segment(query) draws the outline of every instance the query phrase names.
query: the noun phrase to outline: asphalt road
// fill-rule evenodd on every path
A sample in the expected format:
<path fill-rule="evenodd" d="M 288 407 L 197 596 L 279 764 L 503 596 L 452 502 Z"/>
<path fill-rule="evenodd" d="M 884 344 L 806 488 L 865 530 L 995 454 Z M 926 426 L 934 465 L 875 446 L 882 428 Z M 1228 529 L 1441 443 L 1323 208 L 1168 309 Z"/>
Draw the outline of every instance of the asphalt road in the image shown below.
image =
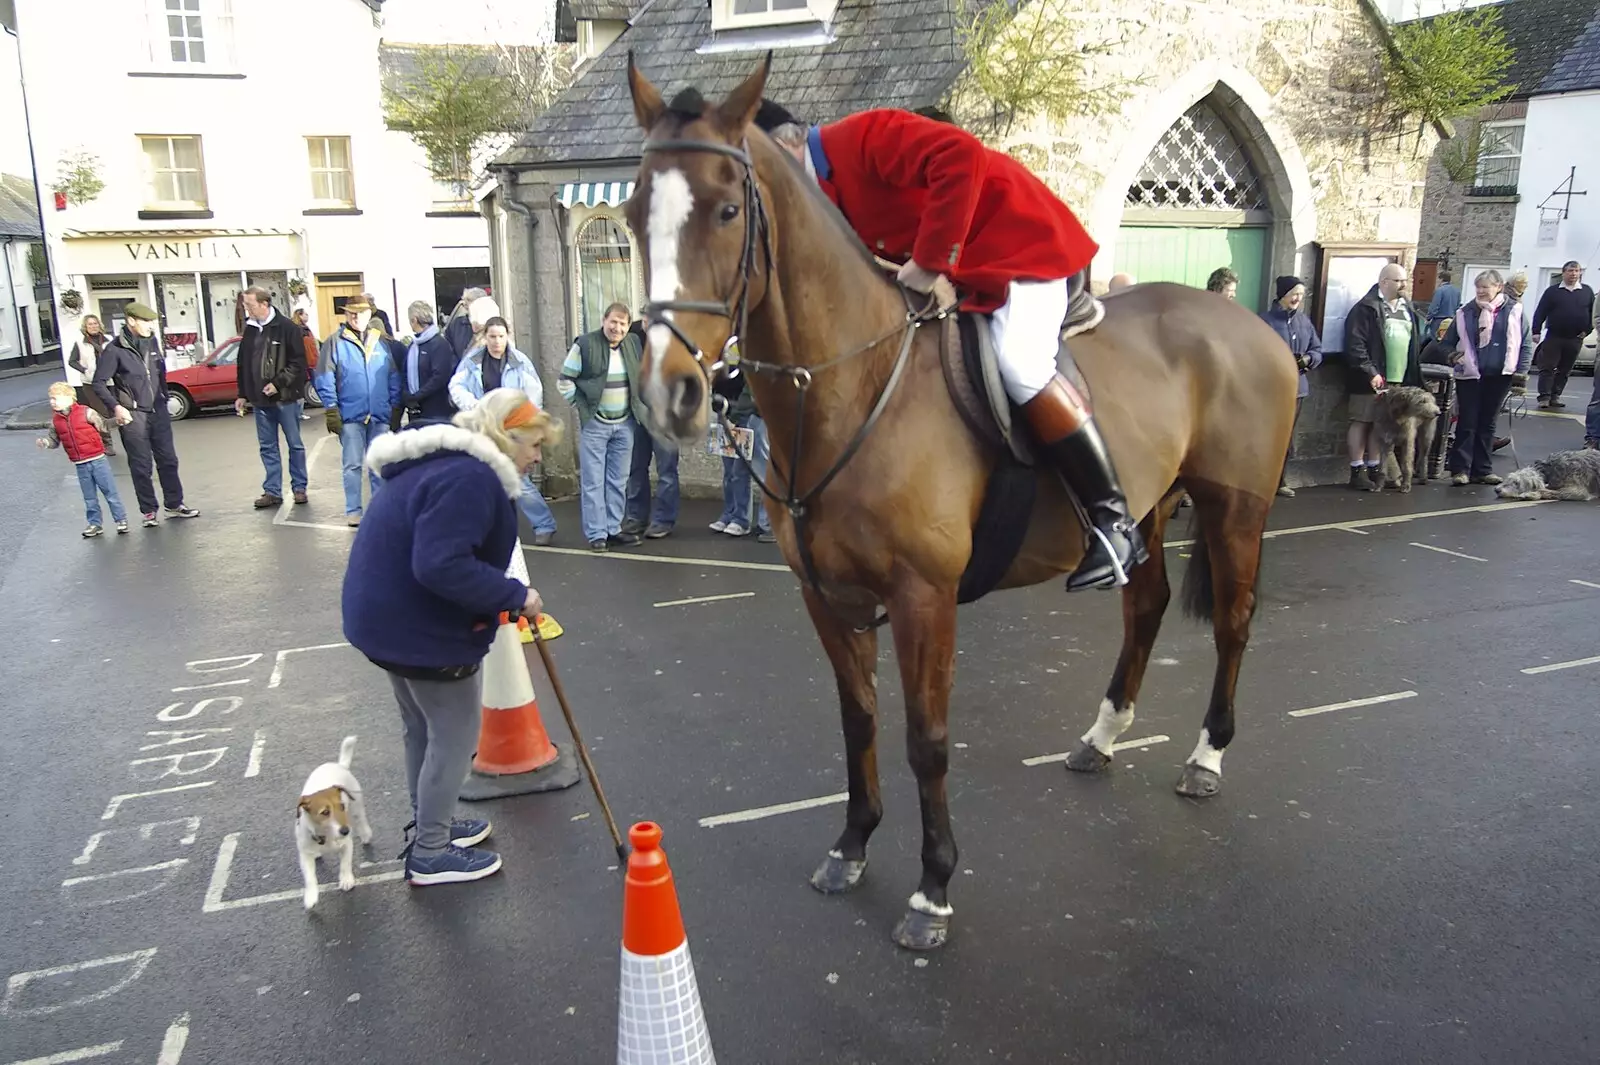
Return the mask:
<path fill-rule="evenodd" d="M 1220 797 L 1197 804 L 1171 790 L 1200 726 L 1213 663 L 1208 631 L 1170 617 L 1128 740 L 1147 740 L 1097 779 L 1023 760 L 1065 751 L 1091 721 L 1120 637 L 1117 598 L 1044 587 L 994 597 L 962 611 L 950 788 L 962 863 L 952 887 L 956 931 L 943 953 L 914 958 L 888 940 L 919 873 L 915 792 L 900 751 L 900 687 L 886 639 L 880 683 L 886 816 L 861 890 L 830 900 L 805 885 L 843 820 L 837 803 L 703 828 L 702 819 L 839 793 L 845 784 L 833 681 L 774 548 L 712 535 L 709 504 L 687 504 L 679 534 L 637 552 L 529 551 L 533 579 L 568 632 L 552 649 L 619 818 L 663 823 L 713 1040 L 723 1062 L 1589 1062 L 1600 1061 L 1597 740 L 1595 661 L 1600 597 L 1595 505 L 1498 506 L 1487 490 L 1430 487 L 1402 497 L 1319 489 L 1280 503 Z M 248 508 L 260 485 L 250 425 L 224 415 L 179 424 L 183 477 L 202 519 L 83 543 L 79 494 L 61 455 L 34 452 L 27 433 L 0 433 L 7 506 L 0 518 L 0 976 L 0 1060 L 176 1065 L 600 1062 L 614 1060 L 620 881 L 608 838 L 586 788 L 491 805 L 505 873 L 479 885 L 411 890 L 391 880 L 405 808 L 396 717 L 381 674 L 342 643 L 337 600 L 347 548 L 334 447 L 315 452 L 311 503 L 282 523 Z M 301 780 L 351 732 L 378 839 L 355 893 L 327 892 L 313 916 L 301 910 L 290 826 Z M 1533 418 L 1516 425 L 1523 458 L 1577 442 L 1570 419 Z M 562 546 L 580 547 L 574 506 L 557 504 Z M 546 723 L 564 741 L 556 703 L 535 671 Z"/>

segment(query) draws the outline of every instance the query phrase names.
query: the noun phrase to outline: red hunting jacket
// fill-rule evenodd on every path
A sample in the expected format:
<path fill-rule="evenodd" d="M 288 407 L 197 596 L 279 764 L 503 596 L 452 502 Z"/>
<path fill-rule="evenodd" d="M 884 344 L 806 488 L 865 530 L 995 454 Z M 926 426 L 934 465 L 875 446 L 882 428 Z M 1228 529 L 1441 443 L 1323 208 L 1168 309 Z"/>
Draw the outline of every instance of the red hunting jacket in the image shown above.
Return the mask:
<path fill-rule="evenodd" d="M 1011 157 L 984 146 L 977 138 L 955 126 L 904 111 L 882 109 L 865 111 L 812 130 L 809 148 L 820 186 L 876 255 L 899 262 L 914 259 L 921 267 L 947 275 L 963 293 L 965 309 L 988 314 L 1006 302 L 1009 282 L 1066 279 L 1087 267 L 1099 248 L 1070 210 L 1040 179 Z"/>

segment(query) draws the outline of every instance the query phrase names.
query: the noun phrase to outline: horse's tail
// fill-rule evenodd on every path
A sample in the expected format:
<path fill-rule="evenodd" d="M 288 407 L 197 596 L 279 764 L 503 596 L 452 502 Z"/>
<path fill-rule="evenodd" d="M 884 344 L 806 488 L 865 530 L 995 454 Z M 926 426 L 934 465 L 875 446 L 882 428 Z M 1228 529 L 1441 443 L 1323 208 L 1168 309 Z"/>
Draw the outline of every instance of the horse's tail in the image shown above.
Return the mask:
<path fill-rule="evenodd" d="M 1215 607 L 1215 594 L 1208 546 L 1203 535 L 1197 535 L 1184 576 L 1181 594 L 1182 610 L 1185 616 L 1193 620 L 1211 621 Z"/>

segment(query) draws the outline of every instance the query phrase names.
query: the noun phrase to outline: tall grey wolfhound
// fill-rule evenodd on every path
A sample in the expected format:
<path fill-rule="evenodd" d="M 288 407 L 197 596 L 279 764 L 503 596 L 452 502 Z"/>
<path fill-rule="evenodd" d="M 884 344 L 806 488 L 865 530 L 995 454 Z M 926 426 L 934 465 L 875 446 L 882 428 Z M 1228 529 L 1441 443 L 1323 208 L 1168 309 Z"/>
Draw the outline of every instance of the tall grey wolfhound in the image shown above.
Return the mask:
<path fill-rule="evenodd" d="M 1426 484 L 1428 456 L 1434 440 L 1440 409 L 1434 396 L 1425 389 L 1412 386 L 1390 386 L 1377 397 L 1373 423 L 1382 460 L 1383 482 L 1373 482 L 1371 490 L 1378 491 L 1385 486 L 1397 487 L 1402 493 L 1409 493 L 1413 482 Z M 1416 469 L 1419 458 L 1422 466 Z"/>

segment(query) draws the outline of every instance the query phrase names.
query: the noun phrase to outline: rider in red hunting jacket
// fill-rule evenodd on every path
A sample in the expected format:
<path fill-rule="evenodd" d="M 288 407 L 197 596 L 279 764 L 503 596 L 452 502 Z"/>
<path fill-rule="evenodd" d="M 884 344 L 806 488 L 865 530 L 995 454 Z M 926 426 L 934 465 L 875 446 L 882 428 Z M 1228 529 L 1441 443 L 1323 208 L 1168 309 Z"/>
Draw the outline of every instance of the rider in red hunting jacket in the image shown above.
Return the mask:
<path fill-rule="evenodd" d="M 903 110 L 870 110 L 809 130 L 780 106 L 766 100 L 754 121 L 797 159 L 876 255 L 902 264 L 898 279 L 909 288 L 926 293 L 941 274 L 956 284 L 966 310 L 989 314 L 998 364 L 1010 399 L 1021 408 L 1042 452 L 1052 460 L 1090 518 L 1093 533 L 1088 554 L 1067 582 L 1068 590 L 1126 585 L 1128 570 L 1148 556 L 1104 444 L 1085 401 L 1056 368 L 1060 335 L 1070 300 L 1069 280 L 1086 270 L 1098 247 L 1067 206 L 1024 166 L 952 124 Z"/>

